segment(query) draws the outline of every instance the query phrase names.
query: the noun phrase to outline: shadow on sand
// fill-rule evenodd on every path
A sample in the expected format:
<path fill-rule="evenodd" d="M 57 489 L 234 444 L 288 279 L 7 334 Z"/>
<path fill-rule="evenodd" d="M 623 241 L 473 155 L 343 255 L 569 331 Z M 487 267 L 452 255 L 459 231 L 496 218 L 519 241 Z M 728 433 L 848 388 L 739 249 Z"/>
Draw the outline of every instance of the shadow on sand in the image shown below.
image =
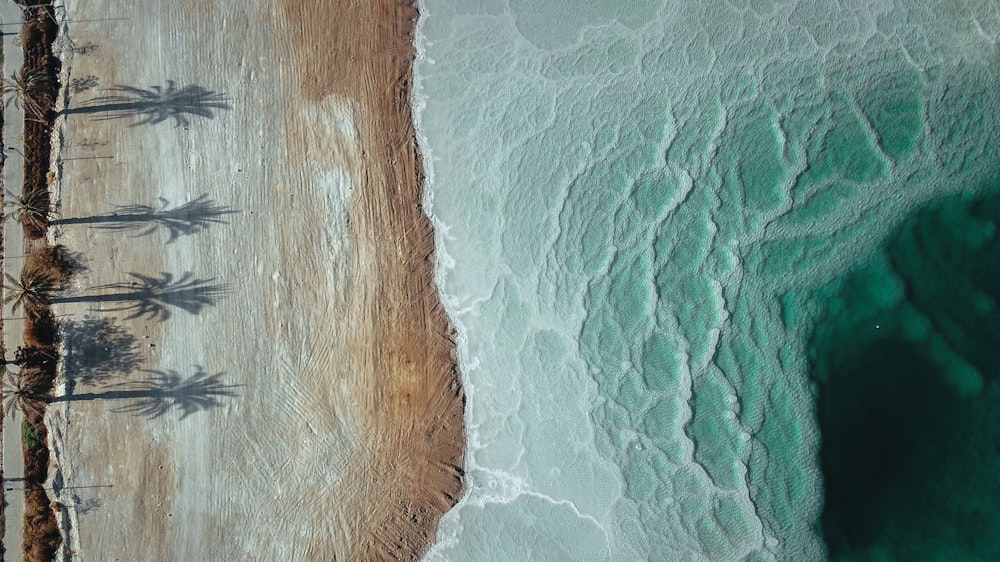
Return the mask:
<path fill-rule="evenodd" d="M 226 215 L 237 213 L 237 210 L 218 204 L 204 194 L 195 199 L 176 207 L 168 209 L 169 201 L 159 197 L 160 208 L 144 205 L 117 206 L 109 213 L 94 216 L 58 219 L 49 222 L 53 225 L 65 225 L 86 224 L 96 228 L 117 231 L 139 231 L 133 236 L 142 236 L 150 234 L 161 228 L 169 234 L 168 244 L 182 236 L 196 234 L 215 224 L 226 224 Z"/>
<path fill-rule="evenodd" d="M 89 385 L 105 383 L 113 377 L 127 375 L 139 368 L 144 360 L 139 350 L 139 342 L 135 336 L 120 326 L 114 318 L 92 318 L 88 317 L 81 320 L 67 320 L 62 322 L 62 335 L 65 345 L 64 370 L 67 381 L 67 392 L 71 392 L 76 383 Z"/>
<path fill-rule="evenodd" d="M 214 279 L 205 279 L 195 278 L 192 272 L 187 272 L 175 280 L 173 274 L 163 272 L 159 278 L 148 276 L 133 272 L 129 274 L 134 281 L 107 284 L 95 287 L 90 290 L 103 292 L 96 294 L 57 297 L 52 299 L 52 303 L 100 303 L 106 305 L 101 307 L 104 312 L 128 312 L 127 320 L 142 317 L 161 321 L 169 319 L 172 309 L 176 308 L 192 314 L 199 314 L 205 307 L 214 305 L 230 291 L 228 285 L 213 283 Z"/>
<path fill-rule="evenodd" d="M 137 381 L 128 381 L 114 385 L 103 391 L 60 396 L 52 399 L 52 402 L 62 402 L 88 400 L 125 400 L 127 404 L 112 411 L 130 413 L 152 419 L 161 417 L 173 411 L 179 412 L 181 420 L 196 412 L 207 410 L 220 406 L 222 398 L 238 396 L 235 390 L 241 385 L 231 385 L 222 383 L 222 372 L 210 376 L 201 366 L 196 366 L 194 374 L 188 377 L 184 377 L 174 370 L 164 371 L 142 371 L 152 375 L 147 380 Z"/>
<path fill-rule="evenodd" d="M 117 85 L 107 90 L 107 94 L 93 99 L 80 106 L 63 110 L 64 115 L 81 114 L 97 115 L 99 120 L 109 120 L 129 118 L 139 119 L 133 126 L 146 124 L 155 125 L 171 119 L 175 126 L 188 126 L 190 116 L 213 118 L 217 111 L 231 109 L 228 96 L 197 85 L 177 86 L 174 81 L 168 80 L 165 87 L 153 86 L 148 89 L 144 89 L 123 85 Z"/>

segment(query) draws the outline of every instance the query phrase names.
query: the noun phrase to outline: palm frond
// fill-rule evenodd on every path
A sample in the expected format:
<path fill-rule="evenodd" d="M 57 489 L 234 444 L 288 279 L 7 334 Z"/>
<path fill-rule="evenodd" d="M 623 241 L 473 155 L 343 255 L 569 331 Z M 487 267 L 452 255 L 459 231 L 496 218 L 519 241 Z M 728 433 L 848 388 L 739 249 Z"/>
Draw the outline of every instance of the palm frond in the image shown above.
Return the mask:
<path fill-rule="evenodd" d="M 27 69 L 22 71 L 17 71 L 11 74 L 10 78 L 4 79 L 3 90 L 5 108 L 9 107 L 12 103 L 20 109 L 39 119 L 44 117 L 45 112 L 40 95 L 43 88 L 47 85 L 48 79 L 44 72 L 32 69 Z"/>
<path fill-rule="evenodd" d="M 4 304 L 12 304 L 12 311 L 14 312 L 23 307 L 27 313 L 32 314 L 42 307 L 51 303 L 52 296 L 58 287 L 57 280 L 49 274 L 39 269 L 23 270 L 18 279 L 5 272 L 4 277 L 8 280 L 4 284 L 4 288 L 9 292 L 3 299 Z"/>
<path fill-rule="evenodd" d="M 46 192 L 38 190 L 33 190 L 16 195 L 8 190 L 5 205 L 13 209 L 11 216 L 23 225 L 39 228 L 44 228 L 51 216 Z"/>
<path fill-rule="evenodd" d="M 47 400 L 47 392 L 42 383 L 42 379 L 36 373 L 26 372 L 13 372 L 8 369 L 0 388 L 3 395 L 3 409 L 5 414 L 12 416 L 14 411 L 18 410 L 26 414 L 40 415 Z"/>

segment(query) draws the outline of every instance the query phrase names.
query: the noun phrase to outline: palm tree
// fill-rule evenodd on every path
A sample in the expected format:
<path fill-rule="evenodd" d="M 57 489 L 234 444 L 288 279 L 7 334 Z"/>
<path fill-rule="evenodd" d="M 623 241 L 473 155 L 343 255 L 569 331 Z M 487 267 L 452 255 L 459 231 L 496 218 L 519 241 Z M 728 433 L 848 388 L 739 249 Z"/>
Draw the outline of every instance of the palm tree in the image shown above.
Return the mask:
<path fill-rule="evenodd" d="M 27 314 L 34 314 L 43 307 L 51 303 L 52 297 L 57 288 L 57 280 L 46 272 L 38 268 L 22 270 L 20 277 L 16 278 L 5 272 L 4 276 L 7 280 L 3 287 L 10 292 L 3 300 L 4 304 L 12 304 L 12 312 L 16 312 L 22 306 Z"/>
<path fill-rule="evenodd" d="M 42 377 L 35 371 L 29 371 L 13 372 L 8 369 L 2 383 L 3 404 L 3 410 L 6 415 L 13 416 L 14 410 L 19 410 L 25 414 L 36 415 L 41 415 L 45 404 L 48 400 L 47 393 Z"/>
<path fill-rule="evenodd" d="M 5 110 L 11 103 L 37 119 L 44 119 L 45 110 L 38 94 L 46 84 L 47 78 L 44 73 L 35 69 L 26 69 L 20 72 L 15 71 L 9 78 L 4 79 L 3 94 L 5 99 L 4 104 Z"/>
<path fill-rule="evenodd" d="M 49 204 L 47 194 L 41 190 L 33 190 L 25 192 L 20 195 L 15 195 L 8 190 L 7 192 L 8 200 L 4 203 L 15 210 L 10 215 L 24 226 L 39 229 L 44 229 L 50 218 Z"/>

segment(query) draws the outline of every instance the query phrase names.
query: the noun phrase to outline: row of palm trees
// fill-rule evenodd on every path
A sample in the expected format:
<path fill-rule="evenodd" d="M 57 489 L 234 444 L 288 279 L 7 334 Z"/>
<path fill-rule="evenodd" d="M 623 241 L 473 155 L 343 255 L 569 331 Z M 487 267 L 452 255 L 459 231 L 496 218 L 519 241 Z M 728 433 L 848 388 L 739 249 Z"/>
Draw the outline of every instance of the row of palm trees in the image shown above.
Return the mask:
<path fill-rule="evenodd" d="M 28 414 L 40 415 L 46 398 L 47 389 L 42 377 L 34 376 L 32 372 L 41 363 L 55 360 L 50 351 L 35 347 L 19 348 L 15 355 L 14 363 L 22 367 L 21 372 L 15 372 L 2 365 L 4 375 L 0 388 L 3 397 L 2 410 L 12 416 L 16 409 Z M 30 69 L 15 72 L 3 81 L 2 93 L 4 110 L 14 105 L 32 119 L 39 120 L 44 119 L 44 109 L 35 93 L 47 83 L 45 73 Z M 4 305 L 13 303 L 13 310 L 21 309 L 36 315 L 46 295 L 55 288 L 55 284 L 49 276 L 24 271 L 18 279 L 6 273 L 4 286 L 10 291 L 4 298 Z M 43 226 L 48 217 L 48 202 L 40 191 L 29 191 L 21 195 L 15 195 L 8 190 L 5 206 L 14 208 L 11 213 L 3 216 L 4 221 L 9 215 L 25 226 Z"/>
<path fill-rule="evenodd" d="M 4 273 L 5 280 L 3 284 L 7 292 L 3 301 L 3 305 L 12 304 L 12 312 L 23 310 L 29 317 L 36 318 L 43 308 L 50 303 L 51 296 L 59 287 L 56 277 L 38 268 L 22 270 L 20 277 L 16 278 L 8 273 Z M 13 210 L 4 216 L 0 221 L 13 218 L 26 227 L 45 227 L 50 217 L 47 196 L 38 190 L 27 191 L 20 195 L 15 195 L 8 190 L 4 205 Z"/>
<path fill-rule="evenodd" d="M 48 386 L 44 377 L 39 376 L 38 370 L 47 363 L 55 361 L 56 357 L 51 350 L 35 346 L 17 348 L 13 363 L 21 367 L 19 373 L 8 369 L 5 360 L 3 366 L 4 376 L 0 387 L 3 397 L 3 411 L 11 415 L 18 409 L 26 414 L 40 415 L 47 400 Z M 26 118 L 36 121 L 44 121 L 46 109 L 43 105 L 40 94 L 48 84 L 48 75 L 43 71 L 31 67 L 14 72 L 2 81 L 3 109 L 7 109 L 12 105 L 24 112 Z M 14 311 L 21 309 L 29 316 L 36 318 L 42 313 L 48 297 L 59 286 L 55 278 L 39 269 L 23 271 L 17 279 L 4 272 L 4 287 L 9 291 L 3 301 L 4 305 L 11 304 Z M 8 190 L 5 199 L 5 207 L 11 208 L 11 212 L 4 215 L 0 221 L 12 217 L 27 228 L 43 229 L 49 220 L 48 195 L 39 190 L 28 190 L 17 196 Z"/>
<path fill-rule="evenodd" d="M 40 100 L 39 92 L 48 84 L 48 77 L 44 72 L 31 68 L 13 72 L 10 77 L 3 80 L 3 107 L 6 111 L 12 104 L 34 120 L 40 121 L 44 119 L 45 109 Z M 13 208 L 12 217 L 28 228 L 42 229 L 47 223 L 49 213 L 47 196 L 39 190 L 32 190 L 17 196 L 8 190 L 5 205 Z"/>
<path fill-rule="evenodd" d="M 187 114 L 211 118 L 215 111 L 230 108 L 226 95 L 193 85 L 179 88 L 170 80 L 165 88 L 155 86 L 148 90 L 122 86 L 112 89 L 113 94 L 93 100 L 92 104 L 76 111 L 82 113 L 105 112 L 111 119 L 138 114 L 145 123 L 157 124 L 171 118 L 176 125 L 187 125 Z M 74 298 L 77 300 L 130 301 L 113 310 L 130 310 L 133 316 L 169 317 L 169 307 L 177 307 L 195 313 L 223 294 L 228 288 L 187 274 L 176 280 L 169 274 L 154 278 L 132 273 L 135 281 L 97 287 L 117 291 L 111 294 Z M 108 223 L 100 227 L 121 230 L 134 228 L 143 222 L 147 222 L 147 231 L 161 225 L 169 231 L 171 242 L 180 235 L 196 232 L 214 223 L 223 222 L 222 216 L 235 212 L 202 197 L 170 210 L 141 206 L 125 207 L 107 217 L 92 217 L 74 220 Z M 22 368 L 18 374 L 1 366 L 6 371 L 2 385 L 4 412 L 20 411 L 39 414 L 48 398 L 48 384 L 38 375 L 44 363 L 55 360 L 48 351 L 32 348 L 18 349 L 14 362 Z M 56 293 L 65 287 L 65 279 L 52 273 L 48 267 L 23 269 L 18 278 L 4 272 L 3 285 L 7 292 L 2 302 L 14 312 L 22 310 L 29 319 L 38 320 L 55 300 Z M 3 108 L 13 105 L 23 111 L 27 119 L 43 122 L 47 109 L 43 92 L 50 84 L 45 71 L 25 69 L 2 80 Z M 13 218 L 27 229 L 43 231 L 53 218 L 46 192 L 31 189 L 18 196 L 8 191 L 5 205 L 9 210 L 0 221 Z M 219 384 L 217 376 L 191 379 L 207 384 L 206 388 L 179 386 L 185 392 L 167 392 L 166 396 L 193 396 L 192 388 L 207 390 L 206 396 L 229 395 L 228 387 Z M 169 389 L 178 386 L 175 382 L 164 386 Z"/>
<path fill-rule="evenodd" d="M 30 320 L 39 320 L 54 302 L 112 302 L 111 310 L 130 311 L 129 319 L 141 316 L 164 320 L 169 318 L 171 307 L 194 313 L 212 305 L 228 291 L 228 286 L 187 273 L 177 278 L 167 272 L 156 278 L 132 272 L 132 281 L 93 287 L 103 294 L 57 297 L 58 292 L 65 288 L 65 277 L 51 267 L 24 268 L 18 277 L 5 273 L 3 306 L 9 305 L 12 313 L 22 312 Z M 161 226 L 169 233 L 171 242 L 181 235 L 195 233 L 215 223 L 225 222 L 224 216 L 236 212 L 202 196 L 180 206 L 168 208 L 166 201 L 160 209 L 142 205 L 119 207 L 115 213 L 65 221 L 97 223 L 97 227 L 118 230 L 143 227 L 148 232 Z M 134 411 L 156 417 L 172 407 L 179 409 L 185 416 L 203 406 L 217 406 L 219 397 L 232 396 L 234 386 L 221 384 L 220 374 L 209 376 L 200 371 L 188 381 L 182 381 L 174 373 L 171 377 L 161 376 L 156 385 L 108 392 L 99 396 L 111 398 L 143 398 Z M 3 376 L 0 382 L 4 412 L 11 414 L 16 410 L 32 415 L 39 415 L 49 401 L 50 384 L 39 374 L 46 363 L 56 360 L 51 351 L 31 346 L 17 349 L 13 363 L 21 368 L 18 372 L 1 365 Z M 52 218 L 47 199 L 39 192 L 28 192 L 19 196 L 8 191 L 5 204 L 10 210 L 0 221 L 11 217 L 27 227 L 45 228 Z"/>

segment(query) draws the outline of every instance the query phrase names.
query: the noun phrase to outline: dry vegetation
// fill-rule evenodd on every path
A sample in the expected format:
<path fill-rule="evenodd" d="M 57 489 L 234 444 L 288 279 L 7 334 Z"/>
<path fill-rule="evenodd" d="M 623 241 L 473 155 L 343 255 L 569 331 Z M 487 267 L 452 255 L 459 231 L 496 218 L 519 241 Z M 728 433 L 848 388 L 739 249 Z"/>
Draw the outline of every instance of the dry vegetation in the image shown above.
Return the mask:
<path fill-rule="evenodd" d="M 39 0 L 17 0 L 23 9 L 24 23 L 21 34 L 25 60 L 23 69 L 12 78 L 20 88 L 21 107 L 25 108 L 24 139 L 25 167 L 23 193 L 17 215 L 24 229 L 27 256 L 20 282 L 33 277 L 56 288 L 68 275 L 58 251 L 48 247 L 45 236 L 48 225 L 49 194 L 48 177 L 51 147 L 50 137 L 55 116 L 54 103 L 57 94 L 59 62 L 52 54 L 51 46 L 57 32 L 51 8 Z M 47 432 L 43 421 L 45 402 L 50 395 L 56 373 L 56 350 L 57 325 L 49 307 L 50 289 L 44 288 L 30 301 L 21 302 L 25 312 L 24 344 L 19 356 L 21 388 L 29 390 L 26 398 L 35 405 L 23 407 L 25 419 L 22 430 L 25 462 L 25 514 L 23 540 L 24 559 L 30 561 L 47 561 L 52 559 L 61 540 L 51 503 L 44 489 L 49 463 Z"/>

